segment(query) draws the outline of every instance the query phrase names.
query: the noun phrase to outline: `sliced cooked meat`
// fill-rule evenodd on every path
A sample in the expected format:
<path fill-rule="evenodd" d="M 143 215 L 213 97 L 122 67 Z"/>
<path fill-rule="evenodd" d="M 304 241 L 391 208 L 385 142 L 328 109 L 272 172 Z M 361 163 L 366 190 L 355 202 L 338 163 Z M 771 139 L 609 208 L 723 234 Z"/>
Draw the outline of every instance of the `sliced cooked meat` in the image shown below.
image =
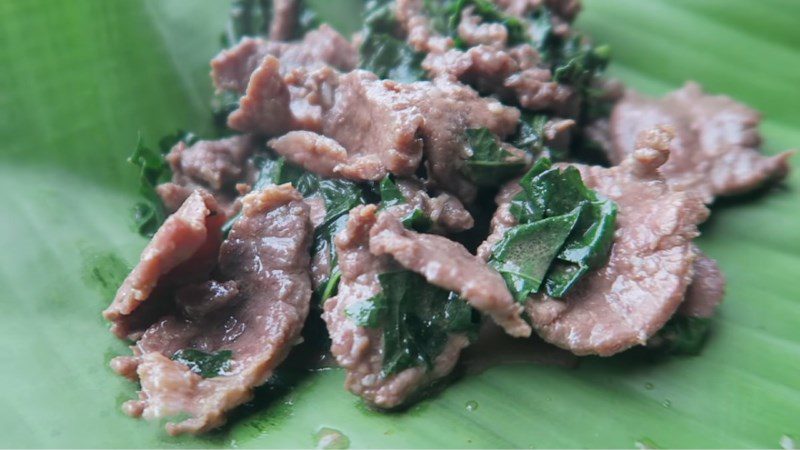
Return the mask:
<path fill-rule="evenodd" d="M 421 129 L 425 146 L 424 150 L 429 176 L 438 188 L 454 194 L 463 201 L 471 203 L 476 193 L 475 186 L 462 173 L 463 162 L 471 155 L 465 153 L 464 141 L 466 128 L 486 128 L 503 139 L 515 132 L 519 121 L 520 113 L 516 108 L 508 107 L 493 99 L 480 97 L 472 88 L 444 79 L 436 79 L 432 83 L 424 82 L 411 84 L 417 89 L 412 103 L 418 104 L 425 121 Z"/>
<path fill-rule="evenodd" d="M 475 13 L 475 6 L 468 6 L 462 11 L 460 21 L 457 28 L 457 32 L 462 41 L 470 47 L 478 45 L 486 45 L 501 48 L 505 47 L 508 41 L 508 30 L 504 24 L 496 22 L 489 22 L 485 23 L 481 17 Z"/>
<path fill-rule="evenodd" d="M 199 188 L 210 192 L 229 216 L 235 208 L 234 204 L 237 197 L 236 184 L 251 181 L 247 179 L 250 174 L 248 160 L 258 145 L 255 136 L 242 135 L 213 141 L 205 140 L 199 141 L 190 146 L 181 141 L 174 146 L 166 157 L 172 171 L 172 181 L 158 186 L 157 191 L 169 212 L 174 212 L 193 190 Z"/>
<path fill-rule="evenodd" d="M 149 419 L 163 419 L 187 413 L 190 417 L 177 423 L 167 423 L 169 434 L 200 433 L 224 424 L 227 411 L 251 399 L 253 388 L 265 382 L 298 340 L 310 304 L 309 250 L 312 234 L 309 211 L 300 194 L 289 185 L 280 185 L 249 194 L 243 200 L 242 216 L 234 225 L 220 250 L 218 270 L 222 282 L 213 281 L 184 288 L 178 295 L 178 310 L 172 315 L 165 316 L 149 328 L 133 348 L 134 356 L 114 358 L 111 366 L 123 375 L 138 379 L 141 384 L 139 399 L 127 402 L 123 407 L 127 413 Z M 216 355 L 221 351 L 231 352 L 228 366 L 206 379 L 178 360 L 172 360 L 178 351 L 190 349 Z"/>
<path fill-rule="evenodd" d="M 420 367 L 409 368 L 388 376 L 382 376 L 383 350 L 382 330 L 360 327 L 347 314 L 347 308 L 382 292 L 378 275 L 398 267 L 389 256 L 374 256 L 369 250 L 370 230 L 375 224 L 377 207 L 373 205 L 355 207 L 350 213 L 347 228 L 337 236 L 335 241 L 342 275 L 337 295 L 325 301 L 323 314 L 332 342 L 331 351 L 340 366 L 347 370 L 345 385 L 347 389 L 374 405 L 383 408 L 391 408 L 400 405 L 413 393 L 451 372 L 462 349 L 469 344 L 465 335 L 450 335 L 441 354 L 434 360 L 432 368 Z"/>
<path fill-rule="evenodd" d="M 677 313 L 689 317 L 709 318 L 713 316 L 717 307 L 723 300 L 725 289 L 725 278 L 716 261 L 701 253 L 699 249 L 694 249 L 698 256 L 694 263 L 694 276 L 687 290 L 684 300 Z"/>
<path fill-rule="evenodd" d="M 474 197 L 476 188 L 461 172 L 462 161 L 469 157 L 464 145 L 465 129 L 485 127 L 502 138 L 516 131 L 519 118 L 518 109 L 503 106 L 496 100 L 481 97 L 473 90 L 458 83 L 442 79 L 431 82 L 401 83 L 378 79 L 372 72 L 356 71 L 341 75 L 331 70 L 320 69 L 312 74 L 297 70 L 283 77 L 278 59 L 267 55 L 253 75 L 238 109 L 229 116 L 228 125 L 237 130 L 275 135 L 301 129 L 317 132 L 340 144 L 347 152 L 347 160 L 343 162 L 341 152 L 331 149 L 332 142 L 328 141 L 322 147 L 315 145 L 321 141 L 309 135 L 300 135 L 302 140 L 294 139 L 292 157 L 307 164 L 318 154 L 326 154 L 334 161 L 314 163 L 314 167 L 324 174 L 334 173 L 345 178 L 357 180 L 378 180 L 390 173 L 400 176 L 410 176 L 417 170 L 424 154 L 427 158 L 429 174 L 438 187 L 468 201 Z M 298 111 L 307 115 L 301 118 Z"/>
<path fill-rule="evenodd" d="M 770 157 L 763 156 L 758 150 L 761 140 L 757 129 L 760 119 L 759 113 L 725 96 L 705 94 L 697 83 L 687 83 L 684 87 L 658 100 L 644 97 L 629 91 L 613 110 L 610 127 L 612 146 L 608 156 L 612 163 L 618 164 L 634 151 L 638 134 L 657 125 L 670 125 L 675 129 L 676 137 L 671 144 L 669 161 L 661 167 L 661 173 L 674 188 L 696 190 L 709 204 L 716 196 L 738 194 L 751 190 L 769 181 L 783 178 L 788 172 L 789 152 Z"/>
<path fill-rule="evenodd" d="M 697 227 L 709 214 L 699 197 L 690 192 L 672 190 L 659 176 L 657 170 L 667 159 L 670 134 L 665 130 L 655 130 L 640 136 L 640 148 L 619 166 L 608 169 L 600 167 L 576 165 L 586 186 L 615 201 L 619 209 L 614 243 L 607 265 L 589 273 L 562 300 L 540 295 L 531 298 L 525 306 L 535 330 L 547 341 L 580 355 L 593 354 L 608 356 L 638 344 L 642 344 L 663 326 L 678 308 L 692 279 L 696 256 L 692 239 L 698 235 Z"/>
<path fill-rule="evenodd" d="M 390 173 L 402 176 L 412 175 L 419 165 L 422 155 L 422 142 L 418 131 L 425 121 L 411 94 L 411 86 L 379 79 L 374 74 L 363 71 L 356 71 L 342 76 L 330 105 L 326 109 L 323 120 L 323 133 L 333 138 L 347 149 L 348 163 L 340 168 L 340 172 L 348 178 L 378 180 Z"/>
<path fill-rule="evenodd" d="M 515 101 L 527 109 L 553 111 L 560 115 L 570 117 L 575 115 L 578 109 L 578 97 L 570 86 L 555 82 L 549 69 L 537 66 L 540 57 L 537 51 L 526 43 L 512 49 L 507 49 L 484 45 L 479 45 L 464 51 L 452 49 L 442 53 L 430 53 L 423 62 L 423 68 L 433 77 L 443 77 L 459 81 L 470 85 L 482 92 L 496 94 L 507 101 Z"/>
<path fill-rule="evenodd" d="M 453 40 L 448 37 L 440 35 L 434 32 L 429 18 L 426 14 L 424 0 L 396 0 L 395 14 L 401 26 L 407 37 L 407 41 L 416 51 L 423 52 L 443 52 L 453 47 Z"/>
<path fill-rule="evenodd" d="M 278 138 L 273 139 L 268 142 L 268 146 L 291 162 L 302 167 L 307 170 L 326 177 L 337 177 L 337 168 L 347 162 L 347 152 L 339 143 L 328 137 L 309 131 L 292 131 Z"/>
<path fill-rule="evenodd" d="M 474 226 L 474 219 L 461 202 L 450 194 L 444 193 L 431 197 L 425 190 L 423 185 L 415 180 L 409 179 L 402 179 L 397 181 L 397 186 L 411 207 L 420 209 L 430 218 L 434 225 L 434 231 L 458 232 L 470 229 Z"/>
<path fill-rule="evenodd" d="M 225 216 L 211 195 L 199 190 L 191 194 L 179 209 L 165 221 L 142 252 L 139 263 L 126 278 L 117 293 L 111 305 L 103 312 L 103 316 L 112 323 L 111 331 L 121 339 L 135 339 L 161 314 L 172 306 L 171 297 L 176 287 L 202 280 L 213 270 L 221 240 L 221 227 L 225 220 Z"/>
<path fill-rule="evenodd" d="M 280 60 L 283 76 L 297 68 L 312 71 L 326 66 L 330 66 L 342 71 L 350 71 L 356 67 L 358 60 L 358 51 L 349 41 L 327 25 L 322 25 L 316 30 L 308 32 L 301 42 L 284 42 L 254 38 L 245 38 L 233 48 L 224 50 L 211 61 L 213 81 L 217 89 L 244 93 L 252 74 L 259 66 L 266 56 L 272 56 Z"/>
<path fill-rule="evenodd" d="M 461 245 L 444 237 L 430 234 L 421 234 L 404 228 L 400 220 L 391 214 L 381 214 L 377 222 L 370 232 L 369 248 L 372 253 L 378 255 L 390 255 L 405 268 L 423 275 L 429 283 L 457 293 L 476 309 L 488 315 L 512 336 L 525 337 L 530 336 L 531 328 L 521 317 L 523 306 L 514 300 L 501 275 L 483 261 L 471 254 Z"/>

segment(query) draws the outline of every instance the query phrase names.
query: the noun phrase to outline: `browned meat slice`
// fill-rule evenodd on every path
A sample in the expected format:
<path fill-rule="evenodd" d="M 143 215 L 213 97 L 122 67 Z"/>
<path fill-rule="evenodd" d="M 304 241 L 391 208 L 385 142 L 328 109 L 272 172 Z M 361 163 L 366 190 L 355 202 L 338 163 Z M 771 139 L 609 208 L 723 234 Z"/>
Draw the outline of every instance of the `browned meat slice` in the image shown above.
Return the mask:
<path fill-rule="evenodd" d="M 347 314 L 347 308 L 378 294 L 382 289 L 378 279 L 378 274 L 389 271 L 398 267 L 389 256 L 374 256 L 369 250 L 370 230 L 376 222 L 376 205 L 358 206 L 351 211 L 346 229 L 335 238 L 342 276 L 337 295 L 325 301 L 323 314 L 332 342 L 331 350 L 339 365 L 347 370 L 345 385 L 347 389 L 374 405 L 383 408 L 390 408 L 400 405 L 414 392 L 451 372 L 462 349 L 469 344 L 465 335 L 451 335 L 446 343 L 443 351 L 435 360 L 432 368 L 414 367 L 385 377 L 381 376 L 383 357 L 383 340 L 381 330 L 359 327 Z"/>
<path fill-rule="evenodd" d="M 562 299 L 553 299 L 543 295 L 532 298 L 525 305 L 535 330 L 547 341 L 580 355 L 593 354 L 608 356 L 638 344 L 643 344 L 660 329 L 679 307 L 693 276 L 693 266 L 696 256 L 692 239 L 698 235 L 697 227 L 709 214 L 699 197 L 690 192 L 672 190 L 658 174 L 657 169 L 667 160 L 670 135 L 666 130 L 655 130 L 641 136 L 639 149 L 619 166 L 608 169 L 600 167 L 576 165 L 586 185 L 616 202 L 619 209 L 614 243 L 607 265 L 587 275 Z"/>
<path fill-rule="evenodd" d="M 211 193 L 229 216 L 234 212 L 236 199 L 239 195 L 236 189 L 236 183 L 247 182 L 252 170 L 249 166 L 248 159 L 257 148 L 257 141 L 254 136 L 242 135 L 213 141 L 203 140 L 188 146 L 183 142 L 177 143 L 166 157 L 172 171 L 172 181 L 158 186 L 157 191 L 163 202 L 167 211 L 174 212 L 195 189 L 202 189 Z"/>
<path fill-rule="evenodd" d="M 283 76 L 298 68 L 311 71 L 327 66 L 331 66 L 339 70 L 348 71 L 356 67 L 358 60 L 358 51 L 349 41 L 327 25 L 321 25 L 319 29 L 308 32 L 301 42 L 282 42 L 274 40 L 267 41 L 259 38 L 245 38 L 233 48 L 224 50 L 211 61 L 213 81 L 217 89 L 244 93 L 251 76 L 267 55 L 272 56 L 280 60 Z"/>
<path fill-rule="evenodd" d="M 694 263 L 694 276 L 687 290 L 684 300 L 677 313 L 689 317 L 709 318 L 713 316 L 716 308 L 723 300 L 725 288 L 725 278 L 719 268 L 717 262 L 695 249 L 698 256 Z"/>
<path fill-rule="evenodd" d="M 371 253 L 378 255 L 390 255 L 405 268 L 423 275 L 429 283 L 458 293 L 462 297 L 473 307 L 489 316 L 512 336 L 525 337 L 530 336 L 531 328 L 521 317 L 524 308 L 513 299 L 501 275 L 461 245 L 444 237 L 430 234 L 421 234 L 404 228 L 401 222 L 393 214 L 381 214 L 376 224 L 371 230 L 369 245 Z"/>
<path fill-rule="evenodd" d="M 129 414 L 150 419 L 164 419 L 187 413 L 190 417 L 177 423 L 167 423 L 169 434 L 201 433 L 224 424 L 227 411 L 251 399 L 253 388 L 265 382 L 299 339 L 302 326 L 308 313 L 311 293 L 309 273 L 309 250 L 312 234 L 308 208 L 300 194 L 287 184 L 248 194 L 243 200 L 242 216 L 234 225 L 220 250 L 218 273 L 224 282 L 213 281 L 186 287 L 178 293 L 176 314 L 164 317 L 148 329 L 133 348 L 134 356 L 114 358 L 111 366 L 121 374 L 139 380 L 141 384 L 139 399 L 127 402 L 123 408 Z M 210 354 L 231 351 L 229 364 L 215 376 L 204 378 L 179 361 L 170 359 L 180 350 L 193 349 Z"/>
<path fill-rule="evenodd" d="M 761 140 L 757 129 L 761 116 L 755 111 L 725 96 L 706 95 L 696 83 L 687 83 L 683 88 L 669 94 L 660 100 L 647 98 L 629 91 L 613 110 L 610 131 L 612 146 L 608 156 L 612 163 L 618 164 L 634 151 L 638 134 L 657 125 L 671 125 L 674 129 L 677 137 L 671 143 L 669 160 L 661 169 L 661 173 L 674 188 L 696 190 L 709 204 L 716 196 L 736 194 L 751 190 L 771 180 L 783 178 L 789 171 L 788 162 L 791 152 L 769 157 L 763 156 L 758 150 Z"/>
<path fill-rule="evenodd" d="M 135 338 L 171 305 L 170 297 L 175 288 L 181 285 L 202 280 L 208 276 L 215 263 L 221 240 L 221 228 L 225 218 L 213 197 L 202 191 L 194 191 L 178 210 L 165 221 L 142 252 L 139 263 L 126 278 L 117 293 L 111 305 L 103 312 L 103 316 L 112 323 L 111 331 L 120 338 Z"/>

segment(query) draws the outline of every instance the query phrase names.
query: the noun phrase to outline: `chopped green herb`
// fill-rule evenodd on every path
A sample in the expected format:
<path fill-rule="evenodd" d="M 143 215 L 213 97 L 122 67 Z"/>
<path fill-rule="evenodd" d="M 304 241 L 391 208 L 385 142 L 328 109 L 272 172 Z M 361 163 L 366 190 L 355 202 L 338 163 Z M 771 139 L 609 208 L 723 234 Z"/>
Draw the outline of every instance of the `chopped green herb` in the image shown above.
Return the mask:
<path fill-rule="evenodd" d="M 362 35 L 363 39 L 360 49 L 361 60 L 358 67 L 372 72 L 382 79 L 390 79 L 405 82 L 411 82 L 424 79 L 425 73 L 421 66 L 425 54 L 414 50 L 402 39 L 392 34 L 399 26 L 390 5 L 385 2 L 374 2 L 366 8 L 365 25 Z"/>
<path fill-rule="evenodd" d="M 381 180 L 379 185 L 379 189 L 381 200 L 381 209 L 406 203 L 406 200 L 394 181 L 392 176 L 390 175 Z"/>
<path fill-rule="evenodd" d="M 493 249 L 493 257 L 490 264 L 499 271 L 515 296 L 517 301 L 524 302 L 531 293 L 538 292 L 553 261 L 574 229 L 584 205 L 580 205 L 572 213 L 551 217 L 515 227 L 508 231 L 504 237 Z"/>
<path fill-rule="evenodd" d="M 708 335 L 710 324 L 710 319 L 706 318 L 693 317 L 677 314 L 672 317 L 658 333 L 649 340 L 647 346 L 665 353 L 695 355 L 699 354 Z"/>
<path fill-rule="evenodd" d="M 522 172 L 525 167 L 525 160 L 511 153 L 502 147 L 495 135 L 485 128 L 479 128 L 466 130 L 466 141 L 467 149 L 471 156 L 466 161 L 463 167 L 464 175 L 479 186 L 497 186 Z"/>
<path fill-rule="evenodd" d="M 138 233 L 145 237 L 152 237 L 166 218 L 166 213 L 161 199 L 156 192 L 157 185 L 170 180 L 171 172 L 169 165 L 166 161 L 165 156 L 176 143 L 182 141 L 190 145 L 198 140 L 193 134 L 179 131 L 174 134 L 163 137 L 159 142 L 158 150 L 146 147 L 140 134 L 135 151 L 127 160 L 139 168 L 139 192 L 144 200 L 134 205 L 134 225 Z"/>
<path fill-rule="evenodd" d="M 543 283 L 548 296 L 562 298 L 588 270 L 601 266 L 607 260 L 613 240 L 617 208 L 615 203 L 602 197 L 584 185 L 577 169 L 568 167 L 562 171 L 553 167 L 549 159 L 541 158 L 520 181 L 523 191 L 513 198 L 509 210 L 519 220 L 519 225 L 508 231 L 502 240 L 495 245 L 490 263 L 504 276 L 510 289 L 518 301 L 524 301 L 529 295 L 539 292 Z"/>
<path fill-rule="evenodd" d="M 429 231 L 433 226 L 433 222 L 431 218 L 421 210 L 419 208 L 415 208 L 409 213 L 401 219 L 401 222 L 405 228 L 411 229 L 422 233 Z"/>
<path fill-rule="evenodd" d="M 469 305 L 453 293 L 429 284 L 421 275 L 408 271 L 382 273 L 378 277 L 382 288 L 382 292 L 347 309 L 347 314 L 360 326 L 371 328 L 381 328 L 383 336 L 383 366 L 382 375 L 385 377 L 415 366 L 425 366 L 431 368 L 436 358 L 441 352 L 450 333 L 466 333 L 472 338 L 476 337 L 479 317 Z"/>
<path fill-rule="evenodd" d="M 227 374 L 231 367 L 232 350 L 222 350 L 215 353 L 207 353 L 200 350 L 188 348 L 179 350 L 172 355 L 171 359 L 182 364 L 188 366 L 191 371 L 205 378 L 211 378 Z"/>

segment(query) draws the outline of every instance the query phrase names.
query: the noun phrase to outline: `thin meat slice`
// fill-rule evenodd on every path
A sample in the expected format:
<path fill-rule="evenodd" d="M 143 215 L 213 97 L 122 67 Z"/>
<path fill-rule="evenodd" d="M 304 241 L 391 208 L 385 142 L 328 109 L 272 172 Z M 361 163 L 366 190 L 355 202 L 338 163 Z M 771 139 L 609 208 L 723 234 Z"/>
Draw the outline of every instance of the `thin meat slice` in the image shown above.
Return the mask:
<path fill-rule="evenodd" d="M 760 114 L 726 96 L 705 94 L 697 83 L 687 83 L 684 87 L 660 99 L 651 99 L 629 91 L 613 110 L 610 126 L 611 147 L 607 156 L 612 163 L 618 164 L 634 151 L 638 134 L 657 125 L 669 125 L 674 128 L 676 136 L 670 147 L 670 159 L 659 170 L 674 188 L 695 190 L 709 203 L 717 196 L 739 194 L 756 188 L 767 182 L 785 177 L 789 171 L 788 160 L 792 153 L 787 152 L 771 157 L 763 156 L 759 151 L 761 140 L 757 127 L 760 121 Z"/>
<path fill-rule="evenodd" d="M 382 376 L 383 350 L 382 330 L 360 327 L 347 314 L 348 308 L 381 292 L 378 274 L 398 268 L 389 256 L 375 256 L 369 250 L 370 230 L 377 221 L 375 205 L 358 206 L 351 211 L 346 229 L 335 238 L 342 276 L 337 295 L 325 301 L 323 315 L 332 341 L 331 350 L 338 364 L 347 370 L 345 387 L 371 404 L 383 408 L 391 408 L 401 405 L 413 393 L 450 373 L 455 365 L 461 350 L 470 343 L 466 335 L 456 334 L 450 335 L 441 354 L 434 360 L 432 368 L 422 367 L 413 367 L 388 376 Z"/>
<path fill-rule="evenodd" d="M 415 179 L 399 179 L 396 184 L 409 206 L 421 210 L 433 223 L 433 231 L 454 232 L 459 232 L 471 229 L 474 225 L 474 219 L 459 199 L 445 192 L 432 197 L 428 194 L 423 185 Z"/>
<path fill-rule="evenodd" d="M 265 382 L 300 338 L 301 329 L 309 310 L 311 287 L 309 272 L 309 249 L 312 237 L 309 209 L 298 192 L 287 184 L 248 194 L 243 200 L 242 217 L 235 223 L 220 250 L 218 270 L 221 281 L 211 281 L 186 287 L 177 294 L 177 310 L 151 326 L 133 348 L 134 356 L 119 357 L 112 360 L 112 369 L 141 382 L 139 400 L 128 401 L 123 408 L 127 413 L 149 419 L 165 419 L 181 415 L 190 417 L 177 423 L 168 423 L 166 427 L 170 434 L 201 433 L 222 425 L 229 410 L 251 399 L 255 387 Z M 225 351 L 232 352 L 228 366 L 215 376 L 204 378 L 179 361 L 170 359 L 178 350 L 196 349 L 209 354 Z"/>
<path fill-rule="evenodd" d="M 178 210 L 165 221 L 142 252 L 139 263 L 126 278 L 120 287 L 111 305 L 103 312 L 103 316 L 112 323 L 111 331 L 121 339 L 135 339 L 166 309 L 171 307 L 171 295 L 178 286 L 202 280 L 208 276 L 214 266 L 222 237 L 220 229 L 225 220 L 225 216 L 211 195 L 199 190 L 193 192 Z"/>
<path fill-rule="evenodd" d="M 254 136 L 242 135 L 218 140 L 202 140 L 188 146 L 182 141 L 176 144 L 166 157 L 172 171 L 172 180 L 157 187 L 157 191 L 168 211 L 173 213 L 194 189 L 203 189 L 212 194 L 229 216 L 236 211 L 236 199 L 240 196 L 236 188 L 236 184 L 247 182 L 252 170 L 249 166 L 249 159 L 256 149 L 258 141 Z"/>
<path fill-rule="evenodd" d="M 723 299 L 725 290 L 725 278 L 716 261 L 703 254 L 699 249 L 694 249 L 698 256 L 694 263 L 694 276 L 687 290 L 684 301 L 676 313 L 684 316 L 702 318 L 709 318 L 713 316 L 717 308 Z"/>
<path fill-rule="evenodd" d="M 399 219 L 392 214 L 381 214 L 377 222 L 370 232 L 369 248 L 374 255 L 390 255 L 405 268 L 418 273 L 425 277 L 429 283 L 457 293 L 476 309 L 488 315 L 509 334 L 516 337 L 528 337 L 532 329 L 521 317 L 523 306 L 516 302 L 510 293 L 501 275 L 461 245 L 444 237 L 430 234 L 421 234 L 404 228 Z"/>
<path fill-rule="evenodd" d="M 283 42 L 274 38 L 267 40 L 256 38 L 244 38 L 234 47 L 220 52 L 211 62 L 213 80 L 217 90 L 234 92 L 243 94 L 253 73 L 267 55 L 280 60 L 284 76 L 296 68 L 311 71 L 327 66 L 343 71 L 353 70 L 358 64 L 358 51 L 349 41 L 327 25 L 321 25 L 318 29 L 308 32 L 300 42 Z"/>
<path fill-rule="evenodd" d="M 544 295 L 533 296 L 525 306 L 536 332 L 547 341 L 580 355 L 593 354 L 608 356 L 638 344 L 643 344 L 664 325 L 679 307 L 693 278 L 693 266 L 697 256 L 692 241 L 699 233 L 696 226 L 707 218 L 708 211 L 699 197 L 690 192 L 672 190 L 657 172 L 667 159 L 670 135 L 666 129 L 651 130 L 640 137 L 640 148 L 619 166 L 610 168 L 576 165 L 586 186 L 616 202 L 619 209 L 613 247 L 607 265 L 588 274 L 562 299 L 554 299 Z"/>
<path fill-rule="evenodd" d="M 395 14 L 398 21 L 407 38 L 409 45 L 417 51 L 426 53 L 431 52 L 442 52 L 453 47 L 454 43 L 452 38 L 440 35 L 434 31 L 429 18 L 426 14 L 424 0 L 397 0 L 395 3 Z"/>
<path fill-rule="evenodd" d="M 513 101 L 528 109 L 553 111 L 562 116 L 574 116 L 577 111 L 579 98 L 571 87 L 553 81 L 551 71 L 547 68 L 539 66 L 541 56 L 531 45 L 523 44 L 511 49 L 481 44 L 465 50 L 450 49 L 446 52 L 430 53 L 421 64 L 431 77 L 443 77 L 461 82 L 474 87 L 480 92 L 496 94 L 506 101 Z"/>
<path fill-rule="evenodd" d="M 337 177 L 337 167 L 347 163 L 347 152 L 339 143 L 328 137 L 309 131 L 292 131 L 278 138 L 273 139 L 268 142 L 268 146 L 291 162 L 319 175 L 326 177 Z"/>
<path fill-rule="evenodd" d="M 422 140 L 419 135 L 419 130 L 425 120 L 410 93 L 411 86 L 380 79 L 373 74 L 365 71 L 356 71 L 343 75 L 340 79 L 331 102 L 323 112 L 323 134 L 334 139 L 347 149 L 348 161 L 338 169 L 343 176 L 352 179 L 378 180 L 390 173 L 403 176 L 412 175 L 419 165 L 422 155 Z"/>
<path fill-rule="evenodd" d="M 285 76 L 281 76 L 280 61 L 268 55 L 253 75 L 238 109 L 229 116 L 228 125 L 240 131 L 279 135 L 296 130 L 312 131 L 330 138 L 346 150 L 347 159 L 330 140 L 319 146 L 320 139 L 308 134 L 292 136 L 293 147 L 285 149 L 287 155 L 308 165 L 319 155 L 324 155 L 328 161 L 319 161 L 309 165 L 324 175 L 333 174 L 353 180 L 379 180 L 390 173 L 400 176 L 411 176 L 418 169 L 424 153 L 429 175 L 438 188 L 454 193 L 459 199 L 469 201 L 474 197 L 477 188 L 463 174 L 461 168 L 469 155 L 465 145 L 465 131 L 470 128 L 486 128 L 501 138 L 516 132 L 520 113 L 517 109 L 504 106 L 496 100 L 481 97 L 473 90 L 459 83 L 443 79 L 427 82 L 403 83 L 379 79 L 374 74 L 363 71 L 355 71 L 342 75 L 329 68 L 307 73 L 298 69 Z"/>

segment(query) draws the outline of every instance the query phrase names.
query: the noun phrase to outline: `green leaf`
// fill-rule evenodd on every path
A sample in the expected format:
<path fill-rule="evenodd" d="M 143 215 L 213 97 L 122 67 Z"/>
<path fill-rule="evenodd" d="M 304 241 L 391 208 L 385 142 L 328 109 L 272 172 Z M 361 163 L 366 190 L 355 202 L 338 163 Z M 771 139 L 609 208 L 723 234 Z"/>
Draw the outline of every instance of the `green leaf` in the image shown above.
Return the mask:
<path fill-rule="evenodd" d="M 381 180 L 379 187 L 379 191 L 381 199 L 381 209 L 406 203 L 406 200 L 394 181 L 392 176 L 390 175 Z"/>
<path fill-rule="evenodd" d="M 350 306 L 346 312 L 358 326 L 381 329 L 383 338 L 383 349 L 382 376 L 388 376 L 414 366 L 425 366 L 432 369 L 434 360 L 441 352 L 450 333 L 466 333 L 474 337 L 477 332 L 478 321 L 471 307 L 463 300 L 453 293 L 429 284 L 422 276 L 410 271 L 386 272 L 378 276 L 382 289 L 381 293 Z"/>
<path fill-rule="evenodd" d="M 397 186 L 392 175 L 388 175 L 379 183 L 380 205 L 380 209 L 385 209 L 394 206 L 406 204 L 407 201 L 400 190 Z M 433 226 L 433 222 L 429 216 L 422 210 L 416 207 L 401 219 L 402 224 L 407 228 L 421 232 L 429 231 Z"/>
<path fill-rule="evenodd" d="M 530 294 L 538 292 L 543 281 L 548 295 L 557 298 L 563 297 L 589 270 L 603 265 L 607 259 L 613 242 L 617 210 L 615 203 L 600 196 L 583 184 L 580 174 L 572 165 L 562 171 L 553 167 L 549 158 L 540 158 L 519 182 L 523 190 L 511 200 L 510 211 L 521 224 L 506 232 L 506 236 L 493 249 L 490 263 L 501 271 L 517 301 L 524 301 Z"/>
<path fill-rule="evenodd" d="M 567 214 L 545 218 L 538 221 L 517 226 L 507 232 L 502 240 L 496 244 L 492 251 L 492 257 L 490 264 L 501 273 L 517 301 L 525 302 L 532 293 L 538 292 L 548 270 L 577 223 L 583 209 L 585 205 L 580 205 L 572 212 Z"/>
<path fill-rule="evenodd" d="M 399 26 L 392 10 L 392 3 L 380 2 L 374 2 L 368 7 L 365 17 L 365 26 L 362 32 L 363 40 L 359 49 L 361 58 L 359 67 L 372 72 L 382 79 L 390 79 L 402 82 L 411 82 L 420 80 L 425 78 L 425 71 L 420 66 L 426 54 L 415 51 L 401 38 L 392 34 L 392 30 L 396 30 Z"/>
<path fill-rule="evenodd" d="M 157 230 L 166 218 L 166 212 L 161 199 L 155 189 L 157 185 L 170 180 L 171 176 L 171 171 L 165 157 L 172 147 L 180 141 L 190 145 L 196 141 L 196 137 L 192 134 L 179 131 L 173 135 L 167 135 L 160 140 L 158 150 L 151 149 L 145 145 L 141 134 L 139 137 L 136 149 L 128 159 L 129 162 L 139 168 L 139 193 L 144 199 L 134 205 L 133 216 L 134 225 L 138 233 L 146 237 L 151 237 Z"/>
<path fill-rule="evenodd" d="M 796 279 L 800 258 L 797 206 L 800 172 L 794 170 L 784 187 L 761 196 L 718 201 L 698 243 L 704 252 L 718 260 L 729 281 L 726 297 L 699 357 L 674 356 L 651 361 L 638 354 L 582 359 L 577 367 L 549 363 L 547 357 L 524 363 L 550 349 L 534 341 L 503 364 L 478 373 L 476 365 L 445 390 L 399 414 L 382 414 L 365 409 L 344 387 L 344 372 L 336 368 L 308 373 L 286 369 L 283 390 L 270 383 L 220 431 L 204 436 L 167 437 L 160 426 L 123 415 L 119 404 L 135 397 L 136 386 L 106 368 L 110 357 L 131 353 L 126 344 L 113 338 L 99 315 L 115 293 L 93 274 L 96 268 L 117 270 L 116 280 L 137 261 L 146 241 L 129 230 L 129 209 L 138 199 L 138 175 L 125 161 L 140 130 L 148 143 L 180 127 L 209 137 L 214 129 L 210 122 L 208 60 L 217 52 L 229 5 L 216 0 L 70 0 L 0 0 L 0 136 L 0 195 L 4 209 L 0 225 L 0 317 L 1 331 L 0 410 L 4 447 L 202 448 L 233 447 L 315 447 L 315 433 L 322 427 L 337 429 L 349 438 L 352 448 L 471 448 L 576 447 L 634 448 L 637 442 L 667 448 L 774 448 L 784 435 L 799 440 L 796 417 L 800 417 L 800 337 L 800 302 Z M 800 3 L 780 0 L 587 0 L 577 28 L 615 50 L 609 74 L 648 94 L 661 94 L 695 78 L 713 93 L 725 93 L 764 112 L 763 130 L 768 154 L 800 145 L 797 81 Z M 360 1 L 319 0 L 313 3 L 335 14 L 334 22 L 358 30 Z M 285 364 L 298 364 L 294 351 Z"/>
<path fill-rule="evenodd" d="M 674 354 L 699 355 L 708 336 L 711 320 L 707 318 L 693 317 L 675 314 L 659 332 L 648 341 L 648 348 L 652 348 L 656 350 Z"/>
<path fill-rule="evenodd" d="M 466 144 L 468 152 L 471 156 L 466 160 L 463 169 L 464 175 L 479 186 L 498 186 L 523 171 L 525 167 L 525 161 L 506 150 L 501 146 L 495 135 L 485 128 L 467 129 L 466 134 Z"/>
<path fill-rule="evenodd" d="M 179 350 L 172 355 L 171 359 L 187 366 L 193 372 L 205 378 L 211 378 L 226 375 L 231 367 L 232 350 L 223 350 L 213 353 L 207 353 L 200 350 L 188 348 Z"/>

